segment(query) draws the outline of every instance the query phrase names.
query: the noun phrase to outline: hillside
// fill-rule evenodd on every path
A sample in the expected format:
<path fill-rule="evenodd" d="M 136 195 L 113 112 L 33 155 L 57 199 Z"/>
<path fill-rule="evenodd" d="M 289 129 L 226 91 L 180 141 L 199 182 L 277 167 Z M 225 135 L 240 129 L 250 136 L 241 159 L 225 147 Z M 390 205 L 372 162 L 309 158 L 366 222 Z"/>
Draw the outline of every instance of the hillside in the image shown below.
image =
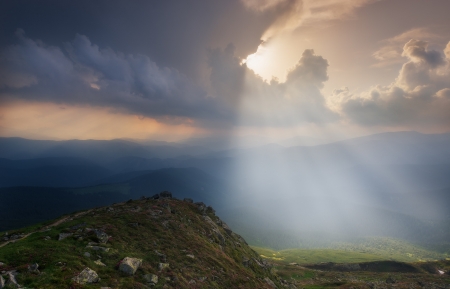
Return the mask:
<path fill-rule="evenodd" d="M 157 288 L 275 288 L 281 286 L 281 280 L 271 273 L 271 267 L 250 248 L 242 237 L 234 233 L 214 214 L 214 210 L 201 203 L 193 203 L 189 198 L 184 201 L 170 198 L 171 194 L 166 192 L 151 198 L 145 198 L 93 209 L 68 215 L 61 219 L 10 232 L 1 232 L 0 255 L 0 270 L 3 274 L 0 280 L 0 289 L 5 284 L 16 282 L 28 288 L 146 288 L 153 286 Z M 10 284 L 4 288 L 16 288 Z"/>

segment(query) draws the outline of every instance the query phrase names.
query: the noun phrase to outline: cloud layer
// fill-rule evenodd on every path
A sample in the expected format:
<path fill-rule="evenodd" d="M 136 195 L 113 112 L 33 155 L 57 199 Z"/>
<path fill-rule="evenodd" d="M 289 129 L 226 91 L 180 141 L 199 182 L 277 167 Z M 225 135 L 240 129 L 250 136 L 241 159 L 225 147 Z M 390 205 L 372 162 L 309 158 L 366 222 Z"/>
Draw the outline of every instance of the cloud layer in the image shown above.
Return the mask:
<path fill-rule="evenodd" d="M 140 54 L 126 54 L 115 51 L 110 48 L 102 48 L 92 43 L 85 35 L 76 35 L 74 39 L 61 47 L 53 46 L 27 38 L 22 30 L 17 30 L 18 44 L 7 47 L 1 54 L 0 61 L 0 94 L 3 101 L 22 100 L 112 108 L 122 112 L 146 116 L 167 122 L 190 119 L 204 124 L 219 123 L 227 125 L 293 125 L 304 122 L 322 123 L 335 120 L 338 115 L 326 107 L 325 101 L 320 91 L 328 77 L 327 73 L 328 63 L 323 57 L 315 55 L 313 50 L 305 50 L 297 65 L 289 73 L 286 82 L 282 83 L 275 81 L 268 83 L 245 66 L 235 54 L 235 48 L 231 44 L 224 49 L 213 49 L 209 51 L 207 65 L 210 72 L 208 83 L 195 83 L 176 69 L 159 66 L 148 57 Z"/>
<path fill-rule="evenodd" d="M 21 44 L 7 47 L 1 54 L 0 63 L 0 89 L 3 100 L 19 99 L 81 105 L 104 106 L 157 118 L 168 117 L 201 118 L 209 118 L 213 112 L 215 118 L 221 118 L 215 102 L 208 98 L 204 90 L 175 69 L 160 67 L 147 56 L 138 54 L 125 54 L 116 52 L 109 48 L 101 49 L 96 45 L 92 44 L 86 36 L 77 35 L 73 41 L 65 44 L 65 48 L 48 46 L 41 42 L 32 40 L 26 37 L 23 31 L 18 30 L 17 35 Z"/>
<path fill-rule="evenodd" d="M 76 35 L 74 39 L 59 46 L 48 45 L 41 41 L 27 38 L 22 30 L 17 30 L 18 44 L 8 46 L 0 52 L 0 101 L 5 104 L 16 100 L 107 108 L 131 115 L 138 115 L 169 123 L 191 122 L 198 126 L 266 126 L 270 127 L 291 126 L 308 123 L 320 124 L 337 123 L 345 119 L 362 126 L 407 127 L 450 127 L 450 42 L 442 52 L 429 48 L 426 41 L 411 39 L 404 45 L 402 55 L 407 59 L 394 82 L 387 86 L 376 85 L 362 94 L 352 94 L 348 88 L 337 90 L 331 99 L 326 99 L 321 91 L 328 78 L 329 61 L 306 48 L 298 62 L 289 72 L 285 82 L 274 80 L 267 82 L 248 68 L 236 54 L 234 45 L 230 44 L 224 49 L 208 49 L 205 65 L 208 71 L 207 81 L 196 82 L 176 69 L 160 66 L 146 55 L 121 53 L 110 48 L 101 48 L 84 35 Z"/>
<path fill-rule="evenodd" d="M 431 126 L 450 127 L 450 52 L 450 41 L 443 52 L 429 49 L 426 41 L 411 39 L 404 45 L 402 55 L 409 60 L 402 67 L 396 80 L 388 86 L 376 86 L 361 95 L 351 95 L 348 90 L 336 91 L 337 96 L 342 100 L 341 105 L 342 112 L 353 121 L 359 124 L 372 126 L 376 125 L 387 126 Z"/>

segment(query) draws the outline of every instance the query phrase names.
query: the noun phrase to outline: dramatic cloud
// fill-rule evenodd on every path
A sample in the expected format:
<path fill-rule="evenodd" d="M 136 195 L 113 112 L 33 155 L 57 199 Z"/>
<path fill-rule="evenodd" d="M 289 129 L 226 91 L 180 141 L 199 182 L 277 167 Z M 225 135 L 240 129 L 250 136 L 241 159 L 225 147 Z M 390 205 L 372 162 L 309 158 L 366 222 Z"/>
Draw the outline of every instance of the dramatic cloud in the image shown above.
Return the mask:
<path fill-rule="evenodd" d="M 64 45 L 64 49 L 27 38 L 20 29 L 17 33 L 20 44 L 9 47 L 2 52 L 0 73 L 8 77 L 2 78 L 0 85 L 0 96 L 4 102 L 18 100 L 112 108 L 123 113 L 135 114 L 171 122 L 177 119 L 191 119 L 200 123 L 210 123 L 257 125 L 293 125 L 304 122 L 324 123 L 335 120 L 337 115 L 328 109 L 320 90 L 328 77 L 327 72 L 328 62 L 323 58 L 314 54 L 313 50 L 305 50 L 299 62 L 288 74 L 286 82 L 282 83 L 275 81 L 268 83 L 252 71 L 235 56 L 235 47 L 230 44 L 225 50 L 217 49 L 209 51 L 208 65 L 210 69 L 209 85 L 203 86 L 196 84 L 175 69 L 160 67 L 147 56 L 138 54 L 124 54 L 108 48 L 103 49 L 93 43 L 85 36 L 77 34 L 74 40 Z M 208 86 L 212 88 L 207 95 Z"/>
<path fill-rule="evenodd" d="M 337 120 L 337 114 L 328 109 L 320 89 L 328 78 L 327 71 L 328 63 L 323 57 L 315 55 L 313 50 L 305 50 L 297 65 L 288 73 L 286 82 L 280 84 L 276 79 L 268 83 L 245 66 L 240 64 L 240 60 L 234 56 L 234 47 L 230 45 L 224 50 L 214 50 L 210 52 L 209 63 L 211 70 L 211 83 L 219 98 L 228 100 L 228 104 L 240 112 L 239 122 L 243 124 L 275 126 L 282 125 L 291 125 L 306 122 L 323 123 Z"/>
<path fill-rule="evenodd" d="M 358 8 L 378 0 L 290 0 L 265 0 L 261 1 L 255 0 L 240 0 L 249 8 L 261 12 L 266 12 L 272 10 L 277 11 L 278 16 L 262 37 L 263 40 L 267 40 L 279 33 L 283 31 L 295 29 L 302 25 L 311 25 L 330 20 L 341 19 L 350 15 Z"/>
<path fill-rule="evenodd" d="M 346 90 L 336 91 L 336 96 L 342 99 L 341 108 L 346 115 L 355 122 L 365 125 L 399 126 L 450 127 L 450 93 L 450 59 L 449 55 L 450 41 L 443 52 L 429 49 L 427 42 L 413 39 L 404 44 L 402 55 L 410 60 L 403 65 L 396 81 L 387 86 L 377 86 L 359 96 L 352 95 Z"/>
<path fill-rule="evenodd" d="M 431 32 L 429 28 L 415 28 L 409 30 L 405 32 L 390 38 L 382 41 L 382 47 L 373 53 L 373 56 L 378 62 L 373 66 L 378 67 L 383 67 L 395 64 L 403 63 L 405 61 L 402 57 L 403 47 L 405 43 L 411 39 L 421 39 L 425 41 L 431 41 L 435 42 L 441 38 L 440 36 L 432 32 Z"/>
<path fill-rule="evenodd" d="M 0 75 L 7 76 L 0 79 L 0 94 L 3 101 L 18 99 L 69 104 L 88 105 L 103 107 L 111 107 L 131 113 L 158 118 L 170 117 L 174 118 L 179 117 L 200 119 L 213 117 L 221 118 L 220 111 L 217 107 L 217 103 L 208 98 L 205 91 L 193 83 L 185 76 L 175 69 L 160 67 L 146 56 L 138 54 L 124 54 L 116 52 L 111 49 L 101 49 L 96 45 L 92 44 L 86 36 L 77 35 L 73 41 L 65 45 L 65 50 L 58 47 L 48 46 L 41 42 L 32 40 L 24 36 L 23 31 L 19 30 L 17 34 L 21 44 L 7 47 L 0 55 Z"/>

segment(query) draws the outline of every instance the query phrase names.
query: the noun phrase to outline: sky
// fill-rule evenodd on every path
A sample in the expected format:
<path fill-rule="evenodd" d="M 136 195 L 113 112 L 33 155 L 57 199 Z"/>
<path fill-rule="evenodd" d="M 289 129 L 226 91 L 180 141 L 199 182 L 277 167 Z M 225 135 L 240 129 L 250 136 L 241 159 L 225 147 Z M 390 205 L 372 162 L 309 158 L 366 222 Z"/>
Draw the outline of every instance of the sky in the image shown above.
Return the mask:
<path fill-rule="evenodd" d="M 450 133 L 450 0 L 247 0 L 83 1 L 56 0 L 52 1 L 6 0 L 0 2 L 0 136 L 39 139 L 103 139 L 126 138 L 173 141 L 214 136 L 247 137 L 262 137 L 274 142 L 299 137 L 324 140 L 340 139 L 387 131 L 413 130 L 428 133 Z"/>

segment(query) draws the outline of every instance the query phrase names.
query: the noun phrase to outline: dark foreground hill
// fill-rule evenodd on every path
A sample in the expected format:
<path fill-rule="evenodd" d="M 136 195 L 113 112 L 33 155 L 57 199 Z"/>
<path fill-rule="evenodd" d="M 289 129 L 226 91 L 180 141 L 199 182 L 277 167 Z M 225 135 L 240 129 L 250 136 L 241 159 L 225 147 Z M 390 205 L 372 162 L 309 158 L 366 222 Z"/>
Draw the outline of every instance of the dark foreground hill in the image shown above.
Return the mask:
<path fill-rule="evenodd" d="M 161 199 L 146 198 L 80 212 L 68 215 L 61 219 L 8 233 L 1 233 L 0 254 L 0 288 L 18 288 L 14 283 L 29 288 L 215 288 L 295 288 L 271 273 L 273 269 L 249 247 L 243 238 L 233 232 L 214 214 L 214 210 L 201 203 L 194 203 L 189 199 L 182 201 L 170 198 L 169 193 L 161 194 Z"/>

